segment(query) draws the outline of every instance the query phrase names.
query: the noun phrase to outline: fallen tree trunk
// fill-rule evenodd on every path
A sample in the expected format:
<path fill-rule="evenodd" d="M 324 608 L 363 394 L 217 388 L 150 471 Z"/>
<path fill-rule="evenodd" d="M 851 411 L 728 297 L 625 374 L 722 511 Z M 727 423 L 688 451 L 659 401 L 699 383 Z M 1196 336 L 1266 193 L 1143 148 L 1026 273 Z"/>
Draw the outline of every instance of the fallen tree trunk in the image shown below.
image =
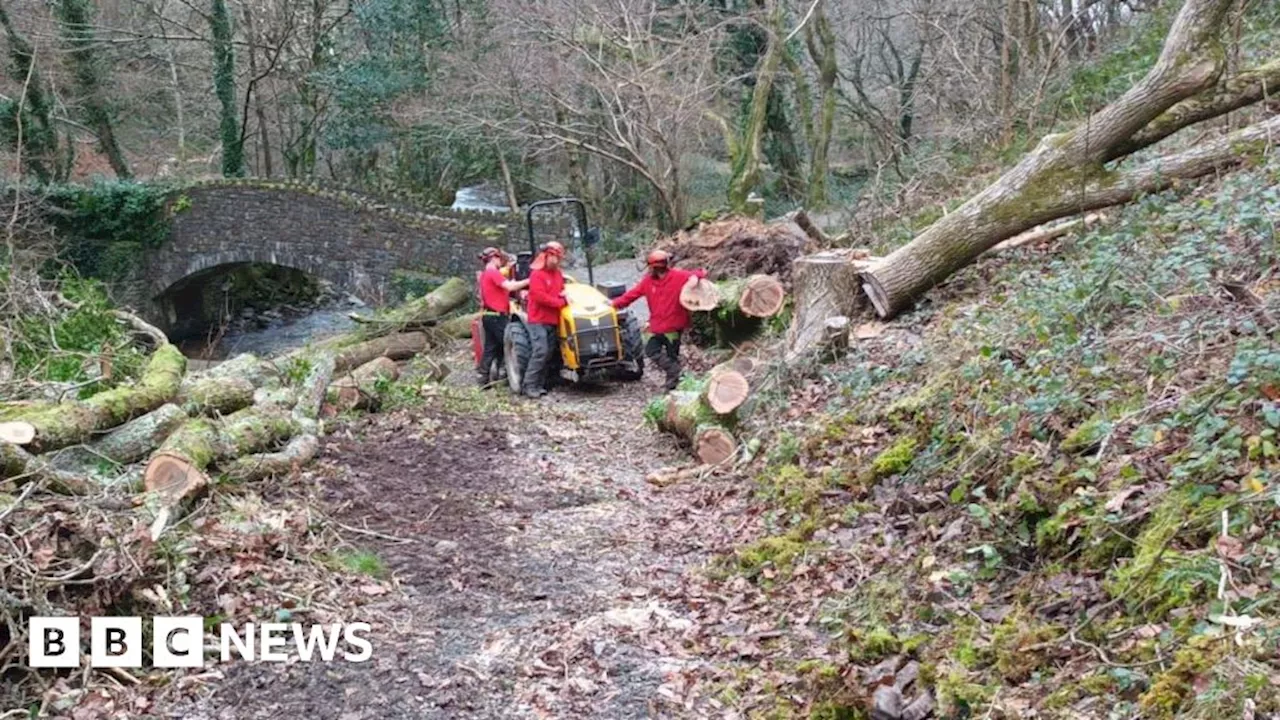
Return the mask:
<path fill-rule="evenodd" d="M 15 444 L 0 440 L 0 480 L 14 481 L 25 479 L 45 482 L 52 491 L 61 493 L 75 495 L 87 495 L 94 489 L 92 484 L 81 476 L 56 469 L 42 457 L 34 456 Z"/>
<path fill-rule="evenodd" d="M 293 415 L 299 419 L 314 420 L 318 419 L 329 386 L 336 371 L 336 359 L 334 353 L 323 351 L 310 357 L 311 364 L 308 372 L 298 388 L 297 401 L 293 409 Z"/>
<path fill-rule="evenodd" d="M 747 278 L 715 282 L 715 294 L 720 301 L 713 311 L 694 316 L 694 326 L 700 329 L 703 334 L 711 336 L 717 346 L 725 347 L 746 341 L 758 333 L 764 326 L 763 320 L 776 315 L 785 304 L 786 294 L 781 283 L 774 277 L 767 275 L 753 275 Z"/>
<path fill-rule="evenodd" d="M 385 357 L 379 357 L 336 379 L 329 387 L 329 403 L 336 412 L 342 412 L 368 408 L 379 395 L 377 385 L 382 381 L 399 379 L 399 368 L 395 361 Z"/>
<path fill-rule="evenodd" d="M 1131 172 L 1109 172 L 1103 164 L 1127 155 L 1137 139 L 1142 144 L 1142 131 L 1176 105 L 1213 88 L 1222 72 L 1224 54 L 1219 37 L 1229 0 L 1186 0 L 1174 21 L 1155 66 L 1120 98 L 1097 112 L 1074 130 L 1044 138 L 1038 147 L 994 183 L 863 273 L 863 288 L 880 317 L 892 317 L 913 303 L 915 299 L 1004 239 L 1055 219 L 1129 201 L 1137 195 L 1168 188 L 1176 180 L 1198 177 L 1226 165 L 1256 147 L 1257 137 L 1275 131 L 1268 120 L 1249 129 L 1232 134 L 1226 144 L 1218 140 L 1210 152 L 1203 146 Z M 1187 118 L 1169 122 L 1150 136 L 1169 135 L 1187 123 Z M 1243 152 L 1231 146 L 1243 142 L 1248 146 Z"/>
<path fill-rule="evenodd" d="M 428 346 L 428 336 L 422 332 L 411 332 L 385 336 L 363 342 L 340 349 L 335 356 L 335 372 L 344 373 L 380 357 L 384 357 L 394 360 L 406 360 L 424 351 Z"/>
<path fill-rule="evenodd" d="M 159 447 L 187 418 L 187 412 L 177 404 L 168 403 L 153 411 L 128 422 L 86 445 L 74 446 L 56 451 L 49 456 L 52 466 L 62 471 L 84 473 L 98 464 L 104 462 L 119 466 L 137 462 L 146 457 Z"/>
<path fill-rule="evenodd" d="M 794 295 L 793 320 L 788 332 L 788 344 L 787 361 L 793 360 L 819 347 L 827 333 L 826 320 L 833 317 L 852 317 L 856 315 L 862 302 L 862 295 L 859 289 L 860 274 L 875 262 L 865 251 L 849 250 L 829 250 L 798 258 L 795 262 L 792 273 Z"/>
<path fill-rule="evenodd" d="M 480 317 L 481 313 L 475 312 L 460 315 L 438 323 L 431 328 L 431 333 L 449 339 L 465 339 L 471 337 L 471 324 L 475 319 Z"/>
<path fill-rule="evenodd" d="M 368 323 L 363 332 L 366 336 L 376 336 L 404 329 L 429 325 L 467 303 L 472 297 L 472 290 L 464 280 L 455 277 L 448 280 L 436 289 L 420 298 L 409 301 L 374 318 L 351 316 L 358 322 Z"/>
<path fill-rule="evenodd" d="M 93 433 L 109 429 L 156 408 L 172 399 L 178 391 L 186 364 L 186 358 L 170 343 L 159 347 L 151 356 L 141 378 L 136 384 L 114 388 L 94 395 L 82 401 L 65 402 L 35 410 L 28 414 L 19 414 L 11 422 L 24 423 L 32 428 L 32 440 L 25 444 L 34 452 L 42 453 L 87 441 Z"/>
<path fill-rule="evenodd" d="M 658 411 L 652 414 L 658 429 L 680 437 L 690 445 L 695 456 L 704 464 L 717 465 L 731 457 L 737 451 L 737 442 L 729 428 L 724 424 L 724 420 L 718 416 L 707 406 L 699 392 L 691 391 L 674 391 L 653 402 L 662 404 Z"/>
<path fill-rule="evenodd" d="M 313 459 L 319 450 L 319 440 L 314 434 L 303 434 L 294 438 L 278 452 L 253 454 L 234 459 L 223 468 L 225 475 L 230 479 L 238 481 L 255 481 L 275 476 L 290 474 Z"/>
<path fill-rule="evenodd" d="M 205 371 L 199 373 L 198 377 L 205 378 L 227 378 L 231 377 L 245 379 L 256 388 L 261 387 L 279 379 L 280 373 L 271 362 L 261 359 L 252 354 L 244 353 L 216 365 Z"/>
<path fill-rule="evenodd" d="M 144 472 L 144 489 L 156 497 L 160 506 L 157 516 L 151 527 L 151 538 L 157 539 L 171 518 L 187 500 L 202 492 L 211 483 L 206 471 L 218 461 L 233 459 L 257 452 L 294 435 L 300 427 L 298 421 L 285 410 L 278 408 L 262 408 L 257 406 L 243 409 L 220 420 L 197 418 L 186 421 L 152 455 Z"/>
<path fill-rule="evenodd" d="M 177 394 L 176 402 L 190 415 L 207 414 L 228 414 L 252 404 L 255 388 L 254 383 L 249 379 L 228 374 L 218 375 L 203 374 L 185 377 Z"/>

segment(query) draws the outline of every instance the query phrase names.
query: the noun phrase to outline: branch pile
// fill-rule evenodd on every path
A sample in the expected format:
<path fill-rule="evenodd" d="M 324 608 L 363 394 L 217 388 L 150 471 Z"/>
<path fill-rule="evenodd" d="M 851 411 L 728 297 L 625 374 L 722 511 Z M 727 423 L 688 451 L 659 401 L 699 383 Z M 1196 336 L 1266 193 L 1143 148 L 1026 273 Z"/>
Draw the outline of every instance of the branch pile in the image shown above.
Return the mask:
<path fill-rule="evenodd" d="M 658 241 L 654 248 L 667 251 L 684 267 L 701 267 L 707 271 L 709 279 L 717 282 L 757 274 L 774 276 L 786 287 L 790 283 L 791 266 L 794 259 L 813 249 L 814 241 L 792 218 L 766 224 L 751 218 L 736 216 L 701 224 L 690 230 L 684 230 Z"/>
<path fill-rule="evenodd" d="M 27 618 L 60 607 L 81 615 L 109 614 L 121 602 L 137 602 L 138 594 L 169 586 L 162 576 L 166 561 L 155 544 L 163 535 L 196 526 L 174 522 L 203 494 L 225 480 L 256 481 L 292 473 L 315 456 L 320 446 L 322 408 L 328 399 L 340 410 L 367 407 L 398 373 L 397 362 L 431 347 L 433 339 L 423 332 L 341 336 L 273 361 L 243 354 L 204 371 L 186 374 L 186 358 L 161 336 L 136 381 L 80 399 L 54 403 L 7 403 L 0 407 L 0 550 L 8 561 L 0 564 L 0 672 L 13 692 L 0 694 L 3 699 L 27 700 L 12 674 L 25 665 Z M 415 302 L 410 320 L 428 323 L 462 304 L 452 293 L 458 284 L 445 283 L 442 294 Z"/>

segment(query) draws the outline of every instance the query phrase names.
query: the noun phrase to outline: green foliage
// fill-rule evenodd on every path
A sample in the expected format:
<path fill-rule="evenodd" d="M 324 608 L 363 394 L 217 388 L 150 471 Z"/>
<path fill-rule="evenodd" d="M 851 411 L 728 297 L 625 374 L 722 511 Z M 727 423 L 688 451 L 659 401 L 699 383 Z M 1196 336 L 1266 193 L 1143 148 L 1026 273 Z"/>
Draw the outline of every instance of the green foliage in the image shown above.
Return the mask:
<path fill-rule="evenodd" d="M 332 564 L 349 572 L 368 576 L 372 578 L 383 578 L 387 576 L 387 568 L 384 561 L 374 552 L 366 550 L 346 550 L 335 553 L 332 557 Z"/>
<path fill-rule="evenodd" d="M 139 267 L 145 254 L 168 241 L 170 225 L 166 204 L 171 189 L 163 185 L 122 181 L 103 181 L 87 185 L 56 185 L 46 189 L 46 201 L 52 210 L 44 215 L 56 231 L 61 244 L 61 254 L 85 276 L 109 280 L 127 277 Z"/>
<path fill-rule="evenodd" d="M 902 437 L 891 446 L 883 451 L 873 459 L 871 467 L 872 471 L 876 477 L 886 477 L 904 472 L 911 464 L 915 457 L 917 442 L 914 437 Z"/>
<path fill-rule="evenodd" d="M 66 277 L 60 283 L 61 293 L 79 307 L 53 318 L 35 315 L 24 316 L 17 320 L 10 346 L 15 362 L 15 375 L 42 381 L 79 383 L 78 395 L 84 397 L 138 376 L 146 360 L 145 354 L 137 348 L 129 334 L 111 313 L 112 307 L 101 284 L 95 281 Z M 103 377 L 103 362 L 110 367 L 110 378 Z"/>

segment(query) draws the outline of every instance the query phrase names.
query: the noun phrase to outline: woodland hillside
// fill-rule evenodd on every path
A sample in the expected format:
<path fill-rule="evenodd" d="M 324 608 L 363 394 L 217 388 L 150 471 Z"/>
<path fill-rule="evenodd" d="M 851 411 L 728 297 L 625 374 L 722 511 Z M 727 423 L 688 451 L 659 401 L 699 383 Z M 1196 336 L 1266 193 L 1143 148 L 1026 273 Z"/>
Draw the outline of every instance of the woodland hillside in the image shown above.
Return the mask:
<path fill-rule="evenodd" d="M 1280 298 L 1279 3 L 1269 0 L 562 0 L 0 1 L 7 64 L 0 90 L 8 182 L 0 276 L 0 718 L 684 718 L 1212 720 L 1280 718 Z M 183 182 L 214 176 L 288 178 L 375 190 L 441 206 L 479 185 L 517 210 L 540 198 L 578 195 L 605 230 L 596 279 L 637 281 L 644 252 L 658 247 L 709 276 L 682 287 L 680 302 L 694 314 L 677 389 L 665 392 L 654 364 L 596 383 L 566 382 L 541 399 L 517 398 L 503 378 L 478 388 L 470 332 L 478 317 L 470 271 L 412 288 L 397 307 L 341 309 L 342 328 L 261 353 L 197 358 L 120 297 L 111 275 L 165 243 Z M 28 661 L 28 620 L 36 615 L 202 616 L 206 667 L 34 669 Z M 217 658 L 219 623 L 344 623 L 356 617 L 372 624 L 372 663 L 256 662 Z M 234 263 L 244 274 L 209 280 L 217 292 L 282 305 L 316 297 L 316 280 L 279 266 Z M 255 316 L 234 305 L 217 331 Z"/>

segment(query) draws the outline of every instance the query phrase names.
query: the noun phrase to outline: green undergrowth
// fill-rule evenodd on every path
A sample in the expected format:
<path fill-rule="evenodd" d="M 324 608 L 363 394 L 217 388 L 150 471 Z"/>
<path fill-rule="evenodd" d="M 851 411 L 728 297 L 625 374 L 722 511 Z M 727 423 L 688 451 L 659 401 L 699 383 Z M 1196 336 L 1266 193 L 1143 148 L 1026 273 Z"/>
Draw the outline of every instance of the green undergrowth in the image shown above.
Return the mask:
<path fill-rule="evenodd" d="M 1242 171 L 1190 191 L 1149 197 L 1114 213 L 1106 224 L 1042 250 L 1022 249 L 986 260 L 932 294 L 923 308 L 895 322 L 883 339 L 859 343 L 843 361 L 814 371 L 826 393 L 803 422 L 772 430 L 772 443 L 757 462 L 756 498 L 767 506 L 773 535 L 743 547 L 720 564 L 756 581 L 762 568 L 791 568 L 807 556 L 800 528 L 863 531 L 874 542 L 850 549 L 848 561 L 868 573 L 858 587 L 826 598 L 819 620 L 847 665 L 868 666 L 891 654 L 915 657 L 944 717 L 1008 716 L 1008 707 L 1039 708 L 1042 717 L 1238 718 L 1248 697 L 1259 715 L 1280 711 L 1280 691 L 1267 659 L 1278 649 L 1280 521 L 1280 281 L 1273 272 L 1280 253 L 1280 159 L 1274 154 Z M 892 335 L 911 329 L 924 339 L 908 348 Z"/>
<path fill-rule="evenodd" d="M 4 339 L 14 361 L 14 376 L 40 382 L 67 383 L 68 387 L 65 399 L 84 397 L 134 379 L 140 374 L 147 356 L 126 327 L 112 315 L 113 307 L 101 283 L 68 276 L 59 280 L 58 287 L 63 297 L 75 305 L 74 309 L 61 308 L 47 314 L 32 312 L 16 318 L 11 336 Z M 8 279 L 0 274 L 0 287 Z"/>

